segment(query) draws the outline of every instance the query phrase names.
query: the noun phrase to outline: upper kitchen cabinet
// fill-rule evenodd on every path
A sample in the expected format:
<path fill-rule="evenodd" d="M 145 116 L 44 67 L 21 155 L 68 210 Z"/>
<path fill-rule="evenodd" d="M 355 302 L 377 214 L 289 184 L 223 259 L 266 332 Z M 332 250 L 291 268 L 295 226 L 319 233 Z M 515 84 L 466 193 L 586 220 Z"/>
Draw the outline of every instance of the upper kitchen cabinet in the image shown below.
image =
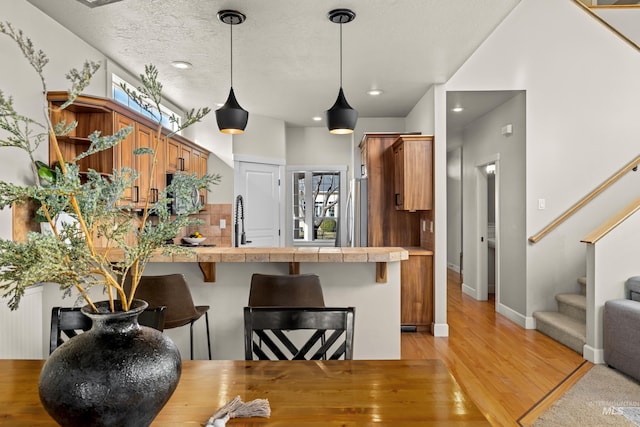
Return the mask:
<path fill-rule="evenodd" d="M 176 139 L 170 139 L 167 143 L 167 148 L 166 155 L 167 159 L 166 164 L 168 173 L 174 173 L 180 171 L 182 172 L 193 171 L 192 164 L 192 147 L 189 145 L 181 142 Z"/>
<path fill-rule="evenodd" d="M 414 211 L 431 210 L 433 206 L 433 137 L 420 135 L 402 135 L 392 144 L 394 173 L 394 205 L 396 210 Z"/>
<path fill-rule="evenodd" d="M 175 138 L 167 140 L 166 149 L 166 169 L 167 173 L 184 172 L 196 174 L 199 178 L 207 174 L 207 165 L 209 152 L 192 146 Z M 201 204 L 205 205 L 207 202 L 207 190 L 200 190 L 199 196 Z"/>
<path fill-rule="evenodd" d="M 198 177 L 206 176 L 207 171 L 208 153 L 194 148 L 192 151 L 192 172 L 196 173 Z M 208 190 L 204 189 L 199 192 L 200 202 L 202 205 L 206 205 L 207 201 L 207 191 Z"/>
<path fill-rule="evenodd" d="M 63 111 L 55 108 L 68 100 L 68 92 L 48 92 L 51 120 L 54 125 L 63 120 L 67 123 L 77 122 L 77 126 L 69 135 L 57 138 L 61 150 L 65 160 L 69 161 L 88 149 L 90 143 L 88 136 L 95 131 L 100 131 L 102 135 L 110 135 L 123 128 L 132 127 L 133 131 L 119 144 L 112 148 L 88 156 L 79 161 L 80 172 L 87 172 L 90 168 L 100 173 L 111 174 L 114 168 L 128 167 L 137 171 L 141 174 L 130 188 L 125 191 L 124 199 L 138 208 L 144 208 L 145 204 L 155 202 L 166 185 L 166 174 L 180 170 L 194 172 L 201 176 L 207 173 L 206 166 L 209 152 L 196 145 L 187 139 L 178 135 L 167 138 L 168 130 L 163 128 L 158 136 L 158 124 L 146 117 L 110 99 L 87 96 L 80 96 Z M 156 149 L 154 168 L 153 157 L 147 154 L 134 155 L 134 150 L 147 147 Z M 51 165 L 57 160 L 57 156 L 50 141 L 49 159 Z M 193 151 L 197 152 L 197 164 L 193 163 Z M 206 203 L 206 194 L 201 200 Z"/>

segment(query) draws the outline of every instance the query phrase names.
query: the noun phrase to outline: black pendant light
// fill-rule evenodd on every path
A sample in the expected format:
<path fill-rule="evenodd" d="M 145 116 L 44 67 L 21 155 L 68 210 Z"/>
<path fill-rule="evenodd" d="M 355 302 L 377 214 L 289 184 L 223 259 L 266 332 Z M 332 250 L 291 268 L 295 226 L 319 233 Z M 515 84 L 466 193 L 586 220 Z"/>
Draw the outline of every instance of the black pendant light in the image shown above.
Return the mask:
<path fill-rule="evenodd" d="M 230 26 L 231 54 L 231 86 L 228 98 L 225 104 L 215 112 L 218 126 L 222 133 L 231 134 L 242 134 L 246 127 L 249 113 L 240 106 L 236 99 L 233 88 L 233 26 L 243 23 L 247 17 L 243 14 L 234 10 L 223 10 L 218 12 L 217 16 L 220 21 Z"/>
<path fill-rule="evenodd" d="M 353 132 L 358 118 L 358 112 L 351 107 L 346 100 L 342 86 L 342 24 L 351 22 L 355 17 L 355 13 L 349 9 L 335 9 L 328 12 L 328 17 L 331 22 L 340 24 L 340 87 L 338 96 L 335 103 L 330 109 L 326 111 L 326 120 L 329 131 L 333 134 L 348 134 Z"/>

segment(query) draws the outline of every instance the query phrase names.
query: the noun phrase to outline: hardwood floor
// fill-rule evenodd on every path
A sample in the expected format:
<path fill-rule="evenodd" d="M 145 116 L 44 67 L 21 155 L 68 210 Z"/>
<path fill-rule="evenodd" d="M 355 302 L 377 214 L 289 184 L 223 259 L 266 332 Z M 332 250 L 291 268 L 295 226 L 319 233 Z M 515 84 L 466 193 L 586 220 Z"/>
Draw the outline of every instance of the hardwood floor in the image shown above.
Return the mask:
<path fill-rule="evenodd" d="M 564 380 L 570 376 L 574 379 L 587 371 L 588 363 L 579 354 L 535 330 L 526 330 L 495 311 L 495 300 L 485 302 L 477 301 L 461 292 L 460 277 L 454 272 L 448 271 L 448 311 L 449 337 L 437 338 L 426 332 L 403 332 L 401 340 L 402 359 L 441 359 L 461 386 L 487 418 L 493 426 L 517 426 L 524 415 L 529 423 L 540 411 L 540 407 L 530 410 L 548 394 L 553 398 L 544 400 L 548 407 L 559 394 L 555 389 L 562 390 Z"/>

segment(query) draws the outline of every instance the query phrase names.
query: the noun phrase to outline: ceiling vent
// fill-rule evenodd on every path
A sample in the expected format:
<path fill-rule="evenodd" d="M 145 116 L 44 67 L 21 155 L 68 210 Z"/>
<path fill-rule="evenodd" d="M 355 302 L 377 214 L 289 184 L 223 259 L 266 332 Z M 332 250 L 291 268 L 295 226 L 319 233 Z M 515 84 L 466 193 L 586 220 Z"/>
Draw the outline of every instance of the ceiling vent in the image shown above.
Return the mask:
<path fill-rule="evenodd" d="M 122 0 L 76 0 L 80 3 L 92 8 L 99 7 L 120 1 Z"/>

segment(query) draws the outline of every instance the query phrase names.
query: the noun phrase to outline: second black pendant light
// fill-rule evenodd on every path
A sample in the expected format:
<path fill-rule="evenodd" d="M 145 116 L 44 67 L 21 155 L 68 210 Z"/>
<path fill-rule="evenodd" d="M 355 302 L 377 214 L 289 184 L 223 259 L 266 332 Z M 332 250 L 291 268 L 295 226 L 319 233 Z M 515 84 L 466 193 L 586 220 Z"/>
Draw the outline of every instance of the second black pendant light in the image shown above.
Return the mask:
<path fill-rule="evenodd" d="M 355 18 L 355 12 L 349 9 L 335 9 L 328 12 L 328 17 L 331 22 L 340 24 L 340 87 L 337 99 L 333 106 L 326 112 L 326 120 L 329 131 L 333 134 L 348 134 L 353 132 L 358 118 L 358 112 L 351 107 L 346 100 L 342 86 L 342 24 L 350 22 Z"/>
<path fill-rule="evenodd" d="M 231 86 L 228 98 L 225 104 L 216 111 L 216 117 L 219 129 L 222 133 L 233 134 L 239 134 L 243 133 L 247 125 L 249 113 L 240 106 L 236 99 L 233 88 L 233 26 L 243 23 L 247 17 L 243 14 L 234 10 L 223 10 L 218 12 L 217 17 L 222 22 L 230 25 L 231 61 L 230 69 L 231 73 Z"/>

